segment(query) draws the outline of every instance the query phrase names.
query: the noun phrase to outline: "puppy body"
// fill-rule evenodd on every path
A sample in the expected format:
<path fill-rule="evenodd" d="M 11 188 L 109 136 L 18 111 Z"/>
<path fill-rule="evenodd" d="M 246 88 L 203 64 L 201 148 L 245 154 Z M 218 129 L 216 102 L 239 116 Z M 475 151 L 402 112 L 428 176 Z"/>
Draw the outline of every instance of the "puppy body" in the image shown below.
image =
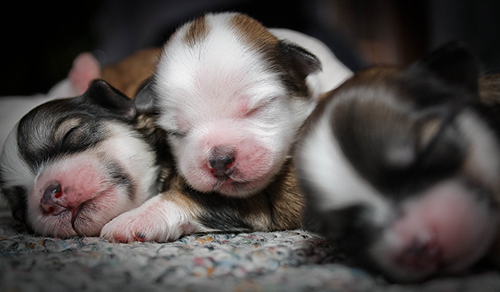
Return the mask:
<path fill-rule="evenodd" d="M 78 97 L 54 100 L 37 107 L 22 118 L 9 135 L 0 158 L 0 187 L 11 208 L 14 217 L 25 224 L 28 229 L 42 235 L 62 237 L 69 237 L 79 235 L 92 236 L 99 235 L 103 225 L 119 214 L 138 206 L 158 191 L 157 179 L 159 175 L 158 157 L 153 150 L 155 135 L 148 127 L 154 128 L 152 122 L 142 117 L 136 118 L 136 113 L 132 101 L 119 93 L 103 80 L 93 81 L 86 93 Z"/>
<path fill-rule="evenodd" d="M 143 240 L 167 241 L 195 231 L 219 230 L 229 231 L 244 230 L 273 230 L 299 227 L 302 197 L 297 188 L 290 156 L 298 134 L 317 103 L 322 89 L 334 87 L 342 78 L 323 85 L 321 60 L 295 43 L 278 39 L 292 33 L 276 29 L 278 38 L 259 23 L 245 15 L 233 13 L 205 15 L 179 28 L 165 45 L 152 80 L 135 98 L 139 109 L 158 112 L 158 126 L 166 131 L 179 175 L 167 180 L 163 194 L 137 209 L 123 214 L 104 227 L 102 235 L 109 239 L 122 241 Z M 310 38 L 297 34 L 295 40 L 302 40 L 318 50 L 323 59 L 335 62 L 334 56 Z M 351 73 L 344 70 L 344 79 Z"/>
<path fill-rule="evenodd" d="M 482 258 L 491 246 L 497 233 L 500 163 L 499 123 L 495 99 L 490 86 L 481 86 L 481 99 L 478 92 L 478 69 L 473 55 L 461 44 L 451 44 L 406 69 L 380 67 L 361 71 L 329 95 L 313 115 L 297 153 L 298 177 L 307 199 L 305 227 L 338 242 L 356 262 L 381 272 L 391 279 L 403 281 L 421 280 L 435 275 L 462 272 Z"/>

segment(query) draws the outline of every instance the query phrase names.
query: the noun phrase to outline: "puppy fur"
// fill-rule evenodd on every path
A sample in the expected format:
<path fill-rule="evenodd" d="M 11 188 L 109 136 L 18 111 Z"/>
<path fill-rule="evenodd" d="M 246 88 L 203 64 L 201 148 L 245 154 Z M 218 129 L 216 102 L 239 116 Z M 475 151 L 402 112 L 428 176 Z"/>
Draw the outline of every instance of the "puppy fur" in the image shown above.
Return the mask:
<path fill-rule="evenodd" d="M 330 85 L 321 84 L 321 61 L 309 52 L 295 44 L 279 39 L 254 19 L 238 13 L 206 14 L 180 27 L 165 45 L 152 80 L 135 98 L 139 111 L 157 114 L 157 125 L 166 131 L 178 174 L 167 179 L 161 195 L 153 198 L 140 207 L 120 215 L 105 226 L 101 235 L 108 239 L 125 242 L 137 240 L 162 242 L 175 239 L 184 234 L 208 231 L 263 231 L 299 228 L 303 200 L 295 180 L 291 155 L 300 130 L 317 103 L 321 90 Z M 351 73 L 345 69 L 344 80 Z"/>
<path fill-rule="evenodd" d="M 161 145 L 164 138 L 153 126 L 153 119 L 143 116 L 137 117 L 133 102 L 102 80 L 95 80 L 84 94 L 78 97 L 54 100 L 37 107 L 23 117 L 9 135 L 0 158 L 0 187 L 10 206 L 13 216 L 25 225 L 27 229 L 38 234 L 65 238 L 78 235 L 83 236 L 95 236 L 100 234 L 102 226 L 118 215 L 140 205 L 159 190 L 160 165 L 162 169 L 161 177 L 168 176 L 169 166 L 161 163 L 160 158 L 153 149 L 167 146 Z"/>
<path fill-rule="evenodd" d="M 306 196 L 307 205 L 304 226 L 337 242 L 356 263 L 379 272 L 396 281 L 416 281 L 443 274 L 456 274 L 466 270 L 487 254 L 497 235 L 500 191 L 500 154 L 498 102 L 498 77 L 486 77 L 479 82 L 479 72 L 476 58 L 463 43 L 452 43 L 407 68 L 377 67 L 360 71 L 328 95 L 313 115 L 298 149 L 296 162 L 300 184 Z"/>

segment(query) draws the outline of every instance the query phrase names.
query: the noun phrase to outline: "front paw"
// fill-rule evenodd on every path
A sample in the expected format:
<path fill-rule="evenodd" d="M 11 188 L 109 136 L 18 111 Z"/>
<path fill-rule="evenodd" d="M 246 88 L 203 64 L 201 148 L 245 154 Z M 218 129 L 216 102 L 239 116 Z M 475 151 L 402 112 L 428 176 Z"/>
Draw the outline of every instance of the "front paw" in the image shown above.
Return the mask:
<path fill-rule="evenodd" d="M 183 235 L 195 231 L 191 224 L 187 214 L 179 206 L 172 202 L 166 200 L 160 195 L 150 199 L 141 206 L 118 216 L 106 224 L 101 231 L 101 237 L 113 242 L 120 242 L 125 243 L 137 241 L 143 242 L 148 241 L 164 242 L 176 240 Z"/>

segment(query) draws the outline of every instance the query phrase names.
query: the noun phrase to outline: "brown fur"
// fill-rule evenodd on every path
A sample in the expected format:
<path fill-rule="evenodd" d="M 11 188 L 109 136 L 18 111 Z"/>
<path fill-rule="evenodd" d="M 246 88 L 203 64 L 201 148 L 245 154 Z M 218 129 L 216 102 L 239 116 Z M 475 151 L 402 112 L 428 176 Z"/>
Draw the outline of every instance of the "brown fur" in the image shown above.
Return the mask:
<path fill-rule="evenodd" d="M 259 193 L 247 198 L 234 198 L 226 197 L 211 193 L 206 194 L 200 193 L 191 190 L 177 172 L 175 173 L 166 180 L 161 195 L 167 200 L 174 202 L 195 218 L 200 218 L 206 209 L 215 206 L 225 210 L 230 210 L 234 216 L 243 222 L 252 231 L 267 231 L 293 229 L 300 228 L 301 213 L 304 205 L 303 197 L 300 193 L 297 186 L 294 169 L 291 160 L 283 168 L 284 170 L 268 187 Z M 215 204 L 206 204 L 210 200 L 216 200 Z M 230 229 L 221 229 L 224 231 L 233 231 Z M 216 212 L 218 210 L 210 210 Z"/>
<path fill-rule="evenodd" d="M 225 198 L 224 205 L 229 207 L 255 230 L 264 231 L 300 228 L 300 217 L 303 205 L 303 199 L 298 189 L 295 178 L 293 164 L 290 160 L 284 165 L 283 170 L 267 188 L 258 194 L 246 199 L 237 199 Z M 128 96 L 133 96 L 143 82 L 151 76 L 154 66 L 158 57 L 159 49 L 150 49 L 139 52 L 116 64 L 108 66 L 103 69 L 103 78 Z M 165 181 L 162 193 L 165 199 L 174 202 L 196 217 L 198 217 L 203 209 L 202 202 L 186 192 L 187 186 L 181 177 L 175 172 L 173 158 L 169 157 L 163 162 L 161 180 Z M 165 140 L 165 134 L 154 127 L 154 117 L 141 114 L 138 118 L 138 128 L 155 143 Z M 210 196 L 210 194 L 201 194 L 205 196 Z M 133 73 L 127 70 L 136 70 Z"/>
<path fill-rule="evenodd" d="M 137 52 L 117 63 L 105 66 L 102 70 L 102 78 L 124 94 L 129 97 L 133 97 L 141 86 L 152 74 L 159 56 L 160 50 L 159 48 L 152 48 L 150 49 L 145 49 Z"/>
<path fill-rule="evenodd" d="M 196 43 L 205 39 L 208 34 L 208 29 L 206 23 L 205 16 L 202 16 L 193 21 L 188 29 L 188 30 L 183 39 L 183 41 L 187 44 L 192 47 L 196 45 Z"/>
<path fill-rule="evenodd" d="M 198 193 L 190 189 L 183 179 L 175 170 L 173 157 L 168 153 L 163 153 L 162 171 L 161 178 L 164 182 L 161 194 L 165 199 L 175 203 L 195 218 L 199 218 L 207 207 L 206 202 L 216 200 L 215 205 L 230 211 L 237 217 L 250 227 L 250 231 L 268 231 L 301 228 L 301 215 L 304 204 L 303 197 L 299 191 L 296 180 L 294 166 L 291 158 L 283 167 L 282 171 L 268 187 L 259 193 L 247 198 L 231 198 L 215 194 L 208 194 Z M 133 96 L 147 78 L 151 77 L 161 49 L 151 49 L 139 52 L 116 64 L 105 67 L 101 77 L 128 96 Z M 254 49 L 261 51 L 266 54 L 275 54 L 279 41 L 265 27 L 255 20 L 244 15 L 235 15 L 232 20 L 232 24 Z M 154 126 L 154 120 L 152 116 L 143 115 L 139 117 L 138 128 L 150 138 L 154 144 L 163 144 L 158 147 L 168 147 L 165 143 L 165 133 Z M 189 45 L 195 45 L 197 39 L 205 37 L 208 32 L 204 16 L 193 22 L 184 38 L 185 42 Z M 293 152 L 293 146 L 289 151 Z"/>
<path fill-rule="evenodd" d="M 236 28 L 240 36 L 245 39 L 247 43 L 251 45 L 254 49 L 258 50 L 262 50 L 266 48 L 274 48 L 279 42 L 277 38 L 273 35 L 260 23 L 254 19 L 247 16 L 243 14 L 236 14 L 231 20 L 231 24 Z"/>

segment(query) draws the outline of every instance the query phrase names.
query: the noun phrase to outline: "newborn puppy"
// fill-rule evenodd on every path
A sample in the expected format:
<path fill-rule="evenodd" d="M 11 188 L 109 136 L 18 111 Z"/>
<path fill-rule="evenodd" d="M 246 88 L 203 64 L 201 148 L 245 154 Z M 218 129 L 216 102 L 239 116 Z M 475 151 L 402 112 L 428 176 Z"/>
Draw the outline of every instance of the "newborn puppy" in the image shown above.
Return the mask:
<path fill-rule="evenodd" d="M 498 201 L 500 197 L 500 154 L 498 100 L 491 101 L 500 94 L 482 85 L 481 98 L 478 89 L 479 72 L 475 57 L 462 43 L 452 43 L 405 69 L 377 67 L 361 71 L 328 95 L 313 115 L 297 151 L 296 161 L 299 182 L 306 196 L 307 210 L 304 216 L 304 226 L 335 241 L 358 263 L 381 272 L 391 279 L 402 281 L 421 280 L 435 275 L 461 273 L 474 264 L 487 253 L 497 235 L 498 221 Z"/>
<path fill-rule="evenodd" d="M 108 239 L 122 241 L 144 240 L 167 241 L 192 232 L 214 230 L 274 230 L 300 227 L 300 214 L 302 206 L 302 197 L 296 186 L 290 155 L 298 134 L 316 104 L 322 90 L 333 88 L 351 73 L 344 67 L 337 79 L 325 85 L 322 73 L 322 63 L 316 56 L 296 44 L 280 39 L 255 20 L 245 15 L 234 13 L 206 14 L 180 27 L 165 45 L 152 80 L 135 98 L 140 111 L 158 113 L 158 126 L 166 130 L 178 173 L 165 187 L 162 195 L 152 199 L 138 209 L 123 214 L 104 227 L 102 235 Z M 281 38 L 292 35 L 318 49 L 327 63 L 339 64 L 331 52 L 314 39 L 288 31 L 276 30 Z"/>
<path fill-rule="evenodd" d="M 0 188 L 10 206 L 13 216 L 25 225 L 27 229 L 38 234 L 65 238 L 78 235 L 93 236 L 99 235 L 103 225 L 118 215 L 140 205 L 153 194 L 158 192 L 157 180 L 159 169 L 157 156 L 152 145 L 156 139 L 155 134 L 148 129 L 148 122 L 151 129 L 153 124 L 146 119 L 137 116 L 133 102 L 102 80 L 96 80 L 91 83 L 88 89 L 83 95 L 73 98 L 53 100 L 37 107 L 24 116 L 14 128 L 6 140 L 0 159 Z"/>
<path fill-rule="evenodd" d="M 316 104 L 317 91 L 307 86 L 306 77 L 321 70 L 321 64 L 314 55 L 295 45 L 281 42 L 259 23 L 245 15 L 225 13 L 221 14 L 209 14 L 179 28 L 164 47 L 152 82 L 149 87 L 153 94 L 147 92 L 147 98 L 155 97 L 153 101 L 159 114 L 157 124 L 168 132 L 173 153 L 176 158 L 178 171 L 191 187 L 201 192 L 215 192 L 234 197 L 245 197 L 263 190 L 283 167 L 298 131 Z M 140 93 L 137 99 L 143 99 Z"/>

